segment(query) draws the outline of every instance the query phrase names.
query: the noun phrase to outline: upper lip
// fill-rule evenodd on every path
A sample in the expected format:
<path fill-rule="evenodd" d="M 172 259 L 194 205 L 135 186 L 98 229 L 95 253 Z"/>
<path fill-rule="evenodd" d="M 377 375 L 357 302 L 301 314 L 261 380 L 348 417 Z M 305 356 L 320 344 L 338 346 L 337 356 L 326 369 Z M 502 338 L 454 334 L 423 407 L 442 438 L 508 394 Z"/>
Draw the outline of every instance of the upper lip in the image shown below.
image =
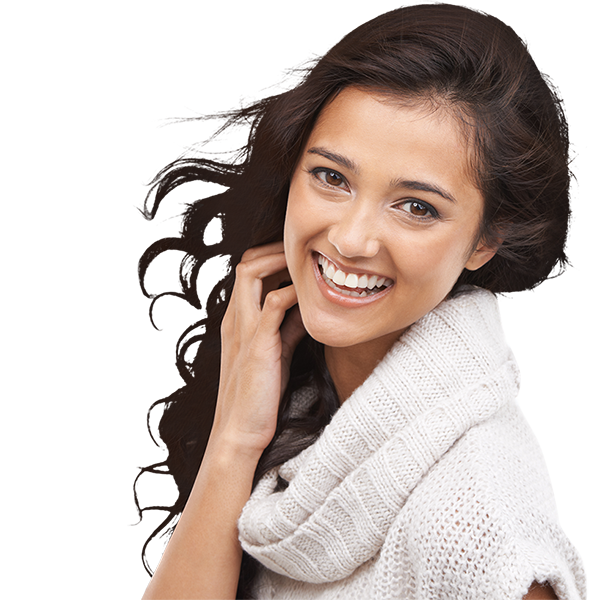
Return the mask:
<path fill-rule="evenodd" d="M 348 274 L 353 273 L 357 275 L 366 275 L 371 276 L 375 275 L 379 278 L 384 277 L 387 279 L 393 279 L 383 274 L 364 269 L 360 269 L 349 267 L 344 265 L 338 261 L 333 259 L 329 256 L 321 252 L 316 251 L 316 254 L 320 254 L 330 262 L 338 269 Z"/>

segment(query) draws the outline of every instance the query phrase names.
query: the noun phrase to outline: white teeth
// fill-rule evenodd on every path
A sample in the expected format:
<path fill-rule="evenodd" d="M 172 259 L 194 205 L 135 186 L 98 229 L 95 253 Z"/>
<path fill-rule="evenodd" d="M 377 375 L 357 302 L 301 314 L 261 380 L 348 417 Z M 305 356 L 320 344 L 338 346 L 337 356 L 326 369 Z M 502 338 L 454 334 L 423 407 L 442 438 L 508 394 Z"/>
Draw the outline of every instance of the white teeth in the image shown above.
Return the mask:
<path fill-rule="evenodd" d="M 346 277 L 346 276 L 341 270 L 337 270 L 334 275 L 333 279 L 334 283 L 335 283 L 339 285 L 345 285 Z"/>
<path fill-rule="evenodd" d="M 359 275 L 352 273 L 346 274 L 322 255 L 318 254 L 318 262 L 325 277 L 326 282 L 332 287 L 346 295 L 361 297 L 369 295 L 366 289 L 371 290 L 376 287 L 389 287 L 394 282 L 389 278 L 382 277 L 375 275 L 370 275 L 365 274 Z M 358 291 L 342 290 L 333 285 L 335 284 L 353 289 L 362 288 L 362 291 Z"/>
<path fill-rule="evenodd" d="M 358 277 L 356 274 L 352 273 L 348 274 L 345 280 L 345 286 L 351 288 L 356 288 L 358 285 Z"/>

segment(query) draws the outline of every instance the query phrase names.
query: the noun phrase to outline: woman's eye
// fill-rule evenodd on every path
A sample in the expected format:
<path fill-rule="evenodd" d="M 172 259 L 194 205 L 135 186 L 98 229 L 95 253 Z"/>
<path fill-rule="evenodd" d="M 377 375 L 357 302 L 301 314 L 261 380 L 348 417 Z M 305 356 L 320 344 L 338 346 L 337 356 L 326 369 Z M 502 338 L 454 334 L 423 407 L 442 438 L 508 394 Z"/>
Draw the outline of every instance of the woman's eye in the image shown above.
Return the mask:
<path fill-rule="evenodd" d="M 345 181 L 342 175 L 337 172 L 333 170 L 321 169 L 316 169 L 312 171 L 313 175 L 317 178 L 322 182 L 330 186 L 335 187 L 341 187 L 344 185 Z"/>
<path fill-rule="evenodd" d="M 418 201 L 413 200 L 405 202 L 401 205 L 401 209 L 415 217 L 420 218 L 433 218 L 437 217 L 437 212 L 429 205 L 425 203 Z"/>

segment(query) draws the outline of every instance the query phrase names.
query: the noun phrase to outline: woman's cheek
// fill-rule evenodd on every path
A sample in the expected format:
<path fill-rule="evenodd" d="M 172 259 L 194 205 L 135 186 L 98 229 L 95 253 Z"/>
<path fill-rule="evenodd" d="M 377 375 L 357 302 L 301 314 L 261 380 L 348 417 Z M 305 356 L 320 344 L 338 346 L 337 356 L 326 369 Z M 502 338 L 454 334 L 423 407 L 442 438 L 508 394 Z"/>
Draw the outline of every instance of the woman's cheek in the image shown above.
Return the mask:
<path fill-rule="evenodd" d="M 299 259 L 298 255 L 300 242 L 298 234 L 298 221 L 295 216 L 293 209 L 288 206 L 288 212 L 286 217 L 286 221 L 284 229 L 284 251 L 289 272 L 293 282 L 296 283 L 298 263 Z"/>

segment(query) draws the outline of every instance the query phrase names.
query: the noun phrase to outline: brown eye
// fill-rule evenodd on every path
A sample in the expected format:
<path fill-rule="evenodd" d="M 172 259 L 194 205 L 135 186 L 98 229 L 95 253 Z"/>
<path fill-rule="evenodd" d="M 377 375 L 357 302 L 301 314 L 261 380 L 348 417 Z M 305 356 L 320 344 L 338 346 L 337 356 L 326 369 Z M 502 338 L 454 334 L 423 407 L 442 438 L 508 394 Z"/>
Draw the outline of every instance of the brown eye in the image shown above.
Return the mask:
<path fill-rule="evenodd" d="M 311 171 L 311 174 L 317 179 L 324 184 L 328 186 L 339 188 L 345 187 L 345 180 L 343 176 L 339 173 L 333 170 L 329 170 L 324 168 L 318 168 Z"/>
<path fill-rule="evenodd" d="M 326 183 L 335 187 L 339 186 L 343 183 L 343 179 L 337 172 L 333 171 L 327 171 L 323 172 L 323 176 Z"/>
<path fill-rule="evenodd" d="M 427 203 L 415 200 L 409 200 L 403 202 L 397 207 L 406 212 L 413 217 L 426 221 L 439 218 L 439 214 L 432 206 Z"/>
<path fill-rule="evenodd" d="M 417 202 L 411 202 L 408 207 L 410 212 L 414 215 L 420 217 L 425 217 L 429 213 L 429 209 L 427 206 Z"/>

